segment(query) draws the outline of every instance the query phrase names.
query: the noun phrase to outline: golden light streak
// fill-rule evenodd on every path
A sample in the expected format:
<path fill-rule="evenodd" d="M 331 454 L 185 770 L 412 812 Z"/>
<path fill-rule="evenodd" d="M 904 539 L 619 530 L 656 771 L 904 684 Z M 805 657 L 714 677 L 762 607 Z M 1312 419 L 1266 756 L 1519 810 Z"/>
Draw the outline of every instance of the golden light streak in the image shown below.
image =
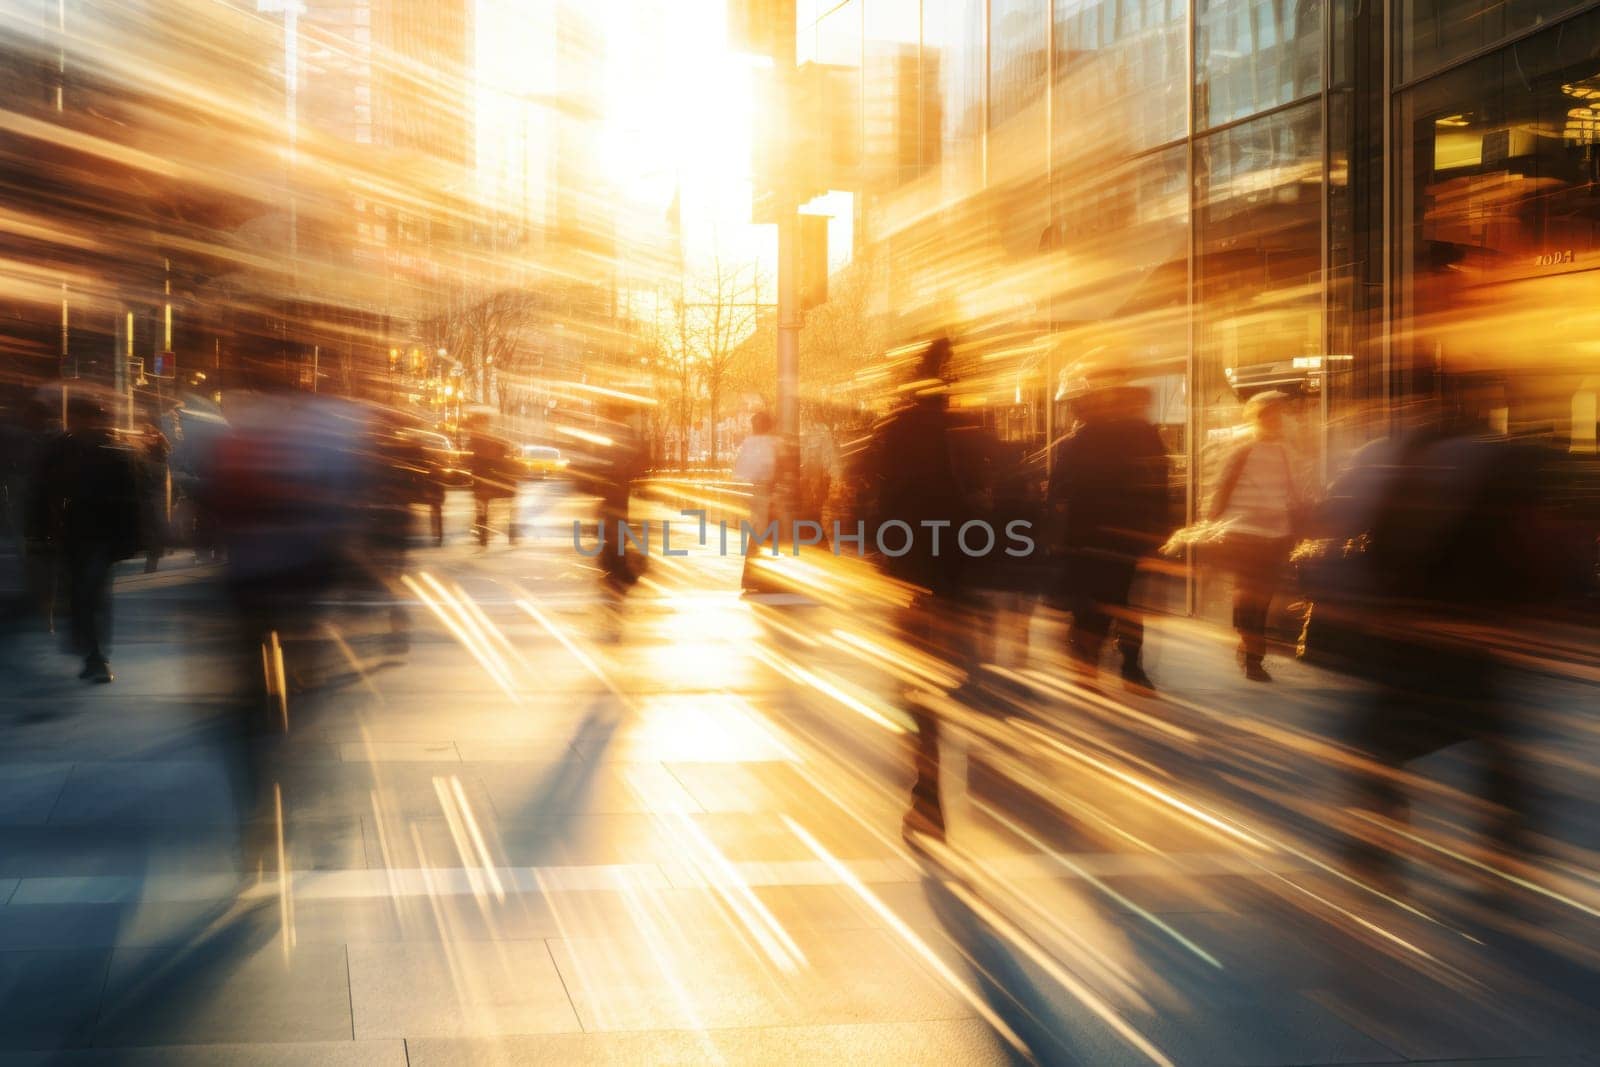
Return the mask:
<path fill-rule="evenodd" d="M 285 963 L 289 962 L 296 940 L 291 878 L 286 845 L 281 785 L 274 781 L 274 798 L 279 911 L 283 951 Z"/>
<path fill-rule="evenodd" d="M 844 885 L 857 895 L 886 926 L 911 948 L 914 954 L 959 995 L 1005 1042 L 1022 1055 L 1031 1057 L 1031 1049 L 989 1005 L 985 999 L 958 976 L 904 921 L 885 905 L 846 867 L 835 858 L 802 827 L 787 815 L 781 815 L 782 820 L 792 833 L 824 863 Z"/>
<path fill-rule="evenodd" d="M 436 601 L 422 585 L 410 575 L 401 575 L 401 581 L 434 615 L 474 658 L 489 676 L 513 702 L 521 704 L 521 699 L 510 679 L 488 653 L 487 649 L 481 648 L 464 627 L 442 603 Z"/>
<path fill-rule="evenodd" d="M 1174 1063 L 1108 1004 L 1046 953 L 1024 932 L 957 882 L 945 882 L 945 888 L 965 906 L 1009 942 L 1020 950 L 1037 966 L 1058 983 L 1098 1018 L 1153 1063 L 1165 1067 L 1175 1067 Z M 933 842 L 936 852 L 940 846 Z"/>
<path fill-rule="evenodd" d="M 1484 863 L 1458 851 L 1428 840 L 1400 827 L 1382 823 L 1369 813 L 1361 811 L 1353 811 L 1355 816 L 1424 847 L 1546 898 L 1574 909 L 1592 917 L 1600 918 L 1600 911 L 1570 897 Z"/>
<path fill-rule="evenodd" d="M 284 733 L 289 732 L 289 721 L 287 687 L 282 648 L 277 630 L 269 633 L 270 657 L 270 667 L 272 682 L 268 692 L 277 695 L 281 722 Z"/>
<path fill-rule="evenodd" d="M 1012 833 L 1029 843 L 1040 854 L 1088 883 L 1114 901 L 1160 931 L 1207 964 L 1219 970 L 1224 969 L 1222 963 L 1208 952 L 1154 914 L 1141 907 L 1047 844 L 993 807 L 981 801 L 975 801 L 974 806 Z"/>
<path fill-rule="evenodd" d="M 907 728 L 887 716 L 898 713 L 875 709 L 862 700 L 846 692 L 838 686 L 802 667 L 793 661 L 758 646 L 753 650 L 757 658 L 785 677 L 813 689 L 866 719 L 894 734 L 906 734 Z"/>
<path fill-rule="evenodd" d="M 726 857 L 685 812 L 678 814 L 678 829 L 686 835 L 697 850 L 696 864 L 713 872 L 721 878 L 708 877 L 707 882 L 735 913 L 773 963 L 786 973 L 795 974 L 807 961 L 803 952 L 776 918 L 755 894 Z"/>
<path fill-rule="evenodd" d="M 1260 849 L 1267 848 L 1260 840 L 1199 808 L 1161 789 L 1088 754 L 1074 749 L 1029 723 L 1018 722 L 1017 728 L 1032 734 L 1047 745 L 1072 759 L 1090 766 L 1165 805 L 1249 846 Z"/>

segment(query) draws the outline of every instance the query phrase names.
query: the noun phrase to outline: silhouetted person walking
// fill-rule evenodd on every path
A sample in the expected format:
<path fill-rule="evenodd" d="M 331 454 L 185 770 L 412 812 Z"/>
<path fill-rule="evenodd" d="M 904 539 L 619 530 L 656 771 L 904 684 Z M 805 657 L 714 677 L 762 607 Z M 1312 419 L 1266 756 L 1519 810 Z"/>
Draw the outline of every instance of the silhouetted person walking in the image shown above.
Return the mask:
<path fill-rule="evenodd" d="M 106 684 L 113 680 L 108 658 L 111 636 L 111 588 L 113 563 L 137 554 L 141 546 L 141 482 L 137 455 L 115 439 L 108 411 L 93 398 L 75 398 L 70 402 L 68 431 L 44 453 L 36 487 L 37 505 L 62 557 L 68 585 L 73 647 L 85 657 L 80 678 Z"/>
<path fill-rule="evenodd" d="M 885 554 L 880 565 L 885 574 L 921 589 L 914 602 L 899 611 L 896 625 L 903 640 L 959 667 L 974 667 L 969 629 L 963 608 L 965 558 L 956 546 L 956 533 L 970 515 L 972 495 L 964 484 L 952 448 L 953 421 L 948 409 L 950 342 L 943 337 L 928 344 L 907 387 L 908 400 L 875 428 L 863 471 L 867 497 L 874 502 L 867 537 L 876 538 L 874 528 L 902 522 L 913 532 L 908 551 L 896 556 Z M 910 841 L 918 835 L 944 840 L 945 816 L 940 784 L 939 719 L 912 693 L 906 708 L 915 725 L 914 752 L 915 778 L 902 830 Z M 945 523 L 937 551 L 926 523 Z M 886 542 L 902 536 L 897 529 L 883 534 Z"/>
<path fill-rule="evenodd" d="M 1079 423 L 1055 449 L 1047 498 L 1057 524 L 1063 598 L 1072 613 L 1068 650 L 1088 679 L 1097 673 L 1103 645 L 1115 625 L 1124 682 L 1140 688 L 1153 689 L 1142 663 L 1143 623 L 1129 601 L 1139 562 L 1170 535 L 1167 452 L 1155 426 L 1146 416 L 1149 391 L 1123 384 L 1114 375 L 1100 374 L 1072 402 Z"/>
<path fill-rule="evenodd" d="M 1387 878 L 1386 854 L 1376 846 L 1383 822 L 1404 823 L 1409 805 L 1395 774 L 1406 764 L 1445 747 L 1472 740 L 1481 749 L 1489 838 L 1508 851 L 1521 848 L 1526 810 L 1525 776 L 1511 738 L 1513 725 L 1506 700 L 1506 668 L 1472 634 L 1507 625 L 1545 593 L 1553 569 L 1546 540 L 1539 535 L 1537 457 L 1491 430 L 1484 416 L 1484 393 L 1470 384 L 1457 384 L 1451 410 L 1428 425 L 1363 448 L 1333 486 L 1318 522 L 1332 547 L 1317 567 L 1311 593 L 1315 601 L 1305 635 L 1306 650 L 1377 685 L 1355 720 L 1354 744 L 1376 764 L 1356 770 L 1352 806 L 1381 823 L 1357 827 L 1353 858 L 1368 873 Z"/>
<path fill-rule="evenodd" d="M 491 503 L 498 500 L 508 501 L 508 540 L 515 545 L 519 536 L 516 506 L 518 472 L 515 468 L 510 443 L 490 433 L 481 419 L 471 429 L 467 446 L 470 451 L 469 465 L 472 476 L 475 505 L 475 528 L 480 546 L 489 544 Z"/>

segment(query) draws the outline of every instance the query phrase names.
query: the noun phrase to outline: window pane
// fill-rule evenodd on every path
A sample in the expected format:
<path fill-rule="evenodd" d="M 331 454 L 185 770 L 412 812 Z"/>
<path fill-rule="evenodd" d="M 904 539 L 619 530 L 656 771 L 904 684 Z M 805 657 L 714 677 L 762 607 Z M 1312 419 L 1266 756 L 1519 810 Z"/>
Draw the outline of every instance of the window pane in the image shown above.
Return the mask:
<path fill-rule="evenodd" d="M 1054 109 L 1057 156 L 1070 164 L 1074 157 L 1122 156 L 1181 138 L 1186 131 L 1185 88 L 1187 76 L 1184 47 L 1187 7 L 1185 0 L 1056 0 L 1054 34 L 1057 86 Z"/>
<path fill-rule="evenodd" d="M 938 158 L 945 161 L 944 175 L 954 193 L 976 186 L 979 159 L 978 148 L 982 130 L 985 58 L 984 53 L 983 5 L 962 0 L 923 0 L 923 83 L 927 95 L 925 106 L 937 109 L 937 116 L 926 116 L 927 126 L 940 130 Z"/>
<path fill-rule="evenodd" d="M 863 133 L 867 184 L 875 189 L 890 188 L 917 175 L 920 156 L 919 46 L 919 0 L 867 0 L 863 81 Z"/>
<path fill-rule="evenodd" d="M 1507 416 L 1512 430 L 1564 433 L 1574 417 L 1574 397 L 1598 365 L 1593 338 L 1600 335 L 1600 77 L 1600 13 L 1592 13 L 1421 84 L 1399 97 L 1400 206 L 1398 311 L 1401 317 L 1394 353 L 1401 388 L 1426 388 L 1434 366 L 1450 374 L 1471 371 L 1504 374 L 1515 369 Z M 1415 367 L 1415 383 L 1405 377 Z"/>
<path fill-rule="evenodd" d="M 1298 99 L 1321 89 L 1322 0 L 1196 0 L 1196 125 L 1200 128 L 1225 123 Z"/>
<path fill-rule="evenodd" d="M 990 124 L 997 127 L 1042 97 L 1046 80 L 1048 32 L 1048 0 L 990 0 Z"/>
<path fill-rule="evenodd" d="M 1505 0 L 1487 4 L 1482 0 L 1401 0 L 1400 23 L 1401 79 L 1407 81 L 1422 76 L 1451 61 L 1485 48 L 1510 35 L 1537 25 L 1551 16 L 1578 6 L 1578 0 Z"/>
<path fill-rule="evenodd" d="M 1322 354 L 1321 217 L 1322 144 L 1320 107 L 1315 103 L 1214 134 L 1196 144 L 1196 416 L 1200 434 L 1202 499 L 1213 483 L 1215 468 L 1239 421 L 1239 402 L 1255 384 L 1273 383 L 1273 387 L 1291 393 L 1310 393 L 1314 382 L 1294 362 L 1295 358 Z M 1317 436 L 1309 418 L 1297 421 L 1301 454 L 1309 461 L 1315 456 Z"/>

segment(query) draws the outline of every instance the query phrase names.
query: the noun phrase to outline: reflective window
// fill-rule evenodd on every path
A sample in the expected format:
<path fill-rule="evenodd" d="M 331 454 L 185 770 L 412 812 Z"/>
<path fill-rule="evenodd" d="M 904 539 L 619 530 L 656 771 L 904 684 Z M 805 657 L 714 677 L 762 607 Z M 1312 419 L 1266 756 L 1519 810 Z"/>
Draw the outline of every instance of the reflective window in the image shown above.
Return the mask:
<path fill-rule="evenodd" d="M 1268 385 L 1292 394 L 1308 394 L 1316 388 L 1304 358 L 1323 353 L 1321 264 L 1322 174 L 1321 114 L 1315 103 L 1222 131 L 1197 142 L 1195 188 L 1196 415 L 1202 458 L 1201 483 L 1202 496 L 1239 418 L 1239 402 L 1254 389 Z M 1301 443 L 1309 467 L 1316 445 L 1314 438 Z"/>
<path fill-rule="evenodd" d="M 1600 13 L 1593 12 L 1412 88 L 1399 97 L 1397 139 L 1400 156 L 1399 307 L 1405 329 L 1397 333 L 1395 360 L 1401 368 L 1441 366 L 1446 372 L 1493 371 L 1536 361 L 1545 376 L 1522 375 L 1508 415 L 1513 428 L 1561 431 L 1572 419 L 1572 396 L 1597 366 L 1593 340 L 1600 327 L 1600 85 Z"/>
<path fill-rule="evenodd" d="M 1056 0 L 1054 33 L 1057 87 L 1054 106 L 1058 158 L 1070 159 L 1077 154 L 1091 154 L 1098 159 L 1129 154 L 1181 138 L 1186 131 L 1185 86 L 1188 77 L 1184 49 L 1187 6 L 1184 0 Z"/>
<path fill-rule="evenodd" d="M 865 11 L 863 86 L 863 141 L 867 183 L 876 188 L 891 187 L 915 176 L 919 170 L 923 134 L 920 96 L 919 45 L 919 0 L 868 0 Z"/>
<path fill-rule="evenodd" d="M 1048 0 L 990 0 L 990 33 L 989 109 L 991 126 L 998 126 L 1042 98 L 1047 76 L 1047 62 L 1049 6 Z"/>
<path fill-rule="evenodd" d="M 861 85 L 863 52 L 862 0 L 846 0 L 818 19 L 816 39 L 816 63 L 825 69 L 816 72 L 809 89 L 817 100 L 825 130 L 824 142 L 831 147 L 831 158 L 825 161 L 823 183 L 827 188 L 852 189 L 858 185 L 861 141 Z"/>
<path fill-rule="evenodd" d="M 1186 453 L 1187 399 L 1186 391 L 1189 188 L 1185 147 L 1181 145 L 1160 153 L 1125 162 L 1058 185 L 1054 250 L 1060 265 L 1053 273 L 1058 282 L 1050 306 L 1062 367 L 1070 379 L 1075 359 L 1094 359 L 1093 353 L 1115 352 L 1133 377 L 1152 387 L 1152 416 L 1175 458 Z"/>
<path fill-rule="evenodd" d="M 1322 0 L 1195 0 L 1196 127 L 1221 124 L 1281 105 L 1321 90 Z"/>
<path fill-rule="evenodd" d="M 1400 63 L 1402 80 L 1407 81 L 1427 74 L 1451 61 L 1492 45 L 1510 35 L 1537 25 L 1554 15 L 1580 6 L 1577 0 L 1501 0 L 1493 4 L 1481 0 L 1400 0 Z"/>
<path fill-rule="evenodd" d="M 979 157 L 978 150 L 983 127 L 984 73 L 985 69 L 983 5 L 962 0 L 922 0 L 922 58 L 925 107 L 937 110 L 937 116 L 924 116 L 928 127 L 940 130 L 938 158 L 947 162 L 944 175 L 954 190 L 966 189 L 977 182 Z"/>

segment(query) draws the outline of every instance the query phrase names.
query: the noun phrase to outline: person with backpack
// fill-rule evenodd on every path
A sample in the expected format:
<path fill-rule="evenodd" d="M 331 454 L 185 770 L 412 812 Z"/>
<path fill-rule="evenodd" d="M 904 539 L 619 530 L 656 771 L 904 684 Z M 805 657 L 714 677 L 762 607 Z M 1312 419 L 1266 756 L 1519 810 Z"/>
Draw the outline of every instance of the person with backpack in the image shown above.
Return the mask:
<path fill-rule="evenodd" d="M 1207 520 L 1225 525 L 1221 549 L 1224 565 L 1233 577 L 1233 625 L 1239 635 L 1238 658 L 1247 680 L 1264 683 L 1273 680 L 1263 666 L 1269 611 L 1293 546 L 1305 500 L 1295 455 L 1284 433 L 1286 394 L 1270 390 L 1250 397 L 1243 410 L 1250 434 L 1225 460 L 1217 486 L 1206 509 Z"/>

